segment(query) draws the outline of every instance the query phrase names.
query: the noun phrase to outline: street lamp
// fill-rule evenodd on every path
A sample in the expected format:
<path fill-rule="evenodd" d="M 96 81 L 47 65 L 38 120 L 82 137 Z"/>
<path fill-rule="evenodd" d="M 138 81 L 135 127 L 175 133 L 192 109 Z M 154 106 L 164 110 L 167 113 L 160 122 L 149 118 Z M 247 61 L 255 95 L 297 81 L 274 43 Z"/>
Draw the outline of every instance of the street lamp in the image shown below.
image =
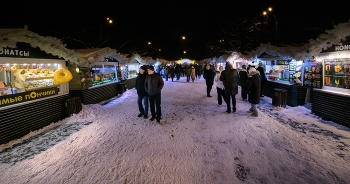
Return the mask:
<path fill-rule="evenodd" d="M 108 17 L 106 19 L 110 25 L 111 24 L 113 23 L 113 20 Z"/>
<path fill-rule="evenodd" d="M 275 37 L 276 41 L 276 43 L 278 38 L 277 25 L 277 18 L 275 14 L 273 13 L 272 12 L 273 9 L 270 7 L 269 6 L 268 11 L 263 11 L 263 15 L 265 16 L 272 15 L 274 17 L 275 21 L 275 33 L 276 39 Z"/>

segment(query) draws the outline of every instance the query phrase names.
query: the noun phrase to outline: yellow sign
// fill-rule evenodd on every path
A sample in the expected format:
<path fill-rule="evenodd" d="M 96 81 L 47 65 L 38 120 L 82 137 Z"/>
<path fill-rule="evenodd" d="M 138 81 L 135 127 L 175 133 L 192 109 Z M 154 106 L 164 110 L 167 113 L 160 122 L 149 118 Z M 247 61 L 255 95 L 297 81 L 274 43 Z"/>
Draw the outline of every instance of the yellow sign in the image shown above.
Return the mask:
<path fill-rule="evenodd" d="M 37 99 L 55 95 L 59 94 L 58 93 L 58 88 L 56 87 L 52 88 L 48 88 L 39 90 L 31 91 L 24 92 L 10 95 L 2 96 L 0 96 L 0 107 L 19 103 Z"/>

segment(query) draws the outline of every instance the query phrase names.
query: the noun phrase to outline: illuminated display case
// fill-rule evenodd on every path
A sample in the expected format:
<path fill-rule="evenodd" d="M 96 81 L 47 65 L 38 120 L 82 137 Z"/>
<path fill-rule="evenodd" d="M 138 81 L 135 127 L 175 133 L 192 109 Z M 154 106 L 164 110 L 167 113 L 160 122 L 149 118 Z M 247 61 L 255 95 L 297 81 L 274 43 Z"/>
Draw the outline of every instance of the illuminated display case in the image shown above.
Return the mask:
<path fill-rule="evenodd" d="M 72 72 L 74 78 L 70 81 L 69 85 L 71 90 L 83 90 L 88 89 L 92 87 L 96 87 L 101 85 L 106 84 L 113 82 L 118 82 L 117 69 L 118 63 L 116 62 L 97 62 L 99 63 L 94 63 L 89 67 L 76 67 L 75 65 L 71 65 L 67 68 Z"/>
<path fill-rule="evenodd" d="M 54 74 L 56 70 L 61 68 L 65 61 L 54 60 L 36 59 L 24 59 L 19 58 L 15 59 L 0 59 L 0 92 L 1 96 L 42 89 L 55 87 L 59 88 L 61 93 L 68 93 L 67 84 L 62 84 L 56 83 L 54 79 Z"/>

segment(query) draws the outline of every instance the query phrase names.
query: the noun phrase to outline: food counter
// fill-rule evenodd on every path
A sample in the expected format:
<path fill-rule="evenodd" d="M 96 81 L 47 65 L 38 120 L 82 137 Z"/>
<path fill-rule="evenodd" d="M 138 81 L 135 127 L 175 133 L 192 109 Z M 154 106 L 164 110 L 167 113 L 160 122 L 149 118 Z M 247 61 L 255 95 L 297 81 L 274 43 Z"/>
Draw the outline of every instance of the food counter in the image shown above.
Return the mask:
<path fill-rule="evenodd" d="M 303 82 L 302 76 L 303 72 L 302 71 L 302 62 L 298 62 L 293 60 L 274 60 L 263 63 L 266 64 L 266 68 L 265 68 L 267 80 L 263 85 L 262 90 L 262 94 L 271 98 L 273 98 L 274 92 L 274 88 L 283 89 L 287 91 L 287 105 L 292 106 L 304 105 L 307 91 L 307 87 L 302 85 L 302 80 Z"/>
<path fill-rule="evenodd" d="M 71 97 L 81 97 L 82 103 L 85 104 L 94 104 L 112 98 L 125 91 L 117 89 L 123 88 L 120 86 L 125 84 L 118 79 L 118 62 L 97 62 L 99 63 L 94 63 L 89 67 L 78 67 L 74 65 L 69 65 L 68 69 L 73 73 L 73 79 L 69 84 L 70 88 L 69 92 Z"/>

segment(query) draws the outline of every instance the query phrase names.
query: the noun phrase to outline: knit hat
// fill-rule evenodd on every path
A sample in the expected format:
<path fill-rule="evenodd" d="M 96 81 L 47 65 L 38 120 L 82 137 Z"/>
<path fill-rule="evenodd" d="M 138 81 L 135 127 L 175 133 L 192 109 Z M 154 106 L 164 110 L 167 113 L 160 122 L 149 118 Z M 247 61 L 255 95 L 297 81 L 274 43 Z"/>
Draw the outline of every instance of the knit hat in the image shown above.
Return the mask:
<path fill-rule="evenodd" d="M 140 67 L 141 69 L 146 70 L 147 70 L 147 66 L 145 65 L 144 65 Z"/>
<path fill-rule="evenodd" d="M 154 67 L 151 65 L 147 68 L 150 70 L 154 71 Z"/>
<path fill-rule="evenodd" d="M 252 66 L 249 70 L 249 73 L 254 72 L 257 70 L 253 67 Z"/>

